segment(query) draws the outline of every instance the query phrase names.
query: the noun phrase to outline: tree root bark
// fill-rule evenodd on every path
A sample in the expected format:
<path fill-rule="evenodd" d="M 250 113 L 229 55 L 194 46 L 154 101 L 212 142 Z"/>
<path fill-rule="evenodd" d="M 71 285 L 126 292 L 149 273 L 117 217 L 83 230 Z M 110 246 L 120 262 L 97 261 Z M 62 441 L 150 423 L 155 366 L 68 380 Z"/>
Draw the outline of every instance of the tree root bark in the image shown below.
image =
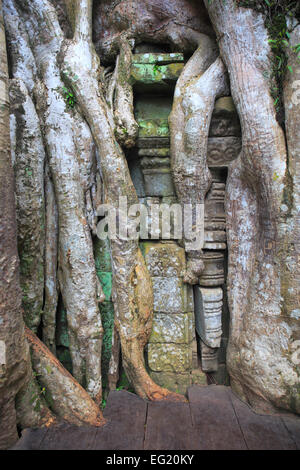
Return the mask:
<path fill-rule="evenodd" d="M 300 101 L 300 96 L 299 92 L 300 84 L 300 72 L 298 55 L 294 49 L 300 42 L 300 26 L 293 24 L 289 25 L 292 29 L 290 39 L 290 46 L 287 51 L 288 63 L 293 73 L 288 68 L 284 88 L 285 121 L 286 127 L 286 133 L 288 149 L 288 170 L 290 178 L 289 185 L 289 190 L 291 202 L 290 207 L 290 214 L 292 218 L 288 235 L 288 243 L 289 249 L 284 272 L 283 270 L 281 281 L 283 285 L 282 293 L 284 300 L 286 313 L 297 321 L 297 309 L 299 305 L 298 299 L 300 298 L 300 259 L 299 257 L 300 249 L 299 245 L 300 241 L 300 165 L 299 161 L 300 149 L 299 121 Z"/>
<path fill-rule="evenodd" d="M 117 386 L 117 383 L 119 379 L 120 365 L 120 341 L 118 331 L 115 325 L 114 326 L 112 341 L 111 358 L 110 358 L 108 374 L 108 390 L 111 391 L 115 390 Z"/>
<path fill-rule="evenodd" d="M 32 361 L 34 369 L 37 374 L 38 380 L 41 385 L 45 390 L 45 395 L 51 409 L 57 417 L 75 425 L 81 425 L 85 424 L 95 426 L 101 426 L 106 423 L 99 408 L 88 394 L 47 348 L 27 327 L 26 329 L 26 336 L 30 346 L 32 357 Z"/>
<path fill-rule="evenodd" d="M 134 119 L 133 106 L 133 93 L 130 81 L 132 54 L 130 45 L 126 35 L 121 34 L 119 39 L 120 43 L 120 51 L 117 63 L 117 69 L 115 86 L 114 115 L 116 125 L 115 134 L 120 145 L 129 148 L 134 146 L 138 133 L 138 125 Z"/>
<path fill-rule="evenodd" d="M 49 409 L 44 396 L 45 390 L 42 390 L 39 385 L 36 378 L 38 374 L 32 370 L 31 363 L 30 365 L 26 381 L 24 385 L 17 395 L 15 404 L 16 410 L 17 422 L 21 429 L 41 427 L 49 427 L 57 423 L 57 419 Z M 28 359 L 30 362 L 30 354 L 28 354 Z"/>
<path fill-rule="evenodd" d="M 171 141 L 171 162 L 173 177 L 177 194 L 180 204 L 193 204 L 193 224 L 196 220 L 195 209 L 196 204 L 204 204 L 204 199 L 211 183 L 211 177 L 206 160 L 209 128 L 215 101 L 219 96 L 229 93 L 226 77 L 226 70 L 220 57 L 215 60 L 216 53 L 214 41 L 203 34 L 198 48 L 186 65 L 176 85 L 172 110 L 169 118 Z M 185 249 L 187 256 L 187 267 L 184 277 L 184 282 L 196 284 L 205 266 L 201 258 L 201 250 L 204 239 L 204 214 L 201 221 L 203 234 L 201 246 L 196 249 L 192 247 L 191 241 L 185 236 Z"/>
<path fill-rule="evenodd" d="M 91 36 L 92 32 L 91 28 L 92 0 L 76 1 L 75 8 L 75 26 L 74 37 L 72 41 L 66 40 L 62 49 L 61 58 L 63 69 L 64 78 L 75 93 L 79 105 L 91 129 L 99 151 L 102 178 L 106 189 L 106 202 L 110 204 L 117 210 L 120 196 L 126 196 L 128 204 L 138 203 L 136 192 L 130 177 L 129 171 L 125 157 L 114 136 L 114 129 L 110 126 L 109 112 L 105 100 L 98 83 L 98 79 L 100 75 L 99 60 L 93 46 Z M 114 292 L 116 293 L 116 324 L 119 332 L 126 374 L 140 396 L 152 398 L 166 397 L 170 392 L 157 386 L 150 378 L 146 372 L 143 355 L 143 350 L 150 333 L 153 311 L 153 303 L 151 283 L 146 267 L 136 240 L 124 240 L 119 238 L 111 241 Z M 144 289 L 139 291 L 137 297 L 135 291 L 137 282 L 143 285 Z"/>
<path fill-rule="evenodd" d="M 15 397 L 24 384 L 30 367 L 28 346 L 25 337 L 21 306 L 21 294 L 19 282 L 19 262 L 17 250 L 17 232 L 15 212 L 14 178 L 11 160 L 9 113 L 9 84 L 7 60 L 6 40 L 2 12 L 2 0 L 0 0 L 0 125 L 0 258 L 1 262 L 0 279 L 0 350 L 0 449 L 10 448 L 18 440 L 15 405 Z"/>
<path fill-rule="evenodd" d="M 16 126 L 14 156 L 14 164 L 16 187 L 16 197 L 18 228 L 18 250 L 20 254 L 20 282 L 23 293 L 24 322 L 35 332 L 40 323 L 43 306 L 44 276 L 44 244 L 45 240 L 44 231 L 44 174 L 45 154 L 39 120 L 34 105 L 25 85 L 20 79 L 10 80 L 10 92 L 11 116 Z"/>
<path fill-rule="evenodd" d="M 81 176 L 86 174 L 90 159 L 92 139 L 87 125 L 76 110 L 68 109 L 64 94 L 64 84 L 61 80 L 57 59 L 63 39 L 63 35 L 58 22 L 55 11 L 49 3 L 36 0 L 32 2 L 20 2 L 20 6 L 32 49 L 37 69 L 42 79 L 35 91 L 39 114 L 44 127 L 45 137 L 49 159 L 49 165 L 54 185 L 59 217 L 59 282 L 66 311 L 70 336 L 70 346 L 74 375 L 81 384 L 86 384 L 87 389 L 96 402 L 100 403 L 102 393 L 101 366 L 102 327 L 98 303 L 100 299 L 94 262 L 91 237 L 85 215 L 84 180 Z M 78 152 L 86 152 L 82 162 L 78 158 Z M 28 45 L 29 41 L 23 34 L 23 41 Z M 44 28 L 44 36 L 39 35 L 40 29 Z M 80 136 L 75 132 L 80 125 Z"/>
<path fill-rule="evenodd" d="M 283 308 L 282 297 L 286 291 L 284 282 L 281 276 L 289 250 L 287 234 L 293 222 L 289 213 L 291 191 L 284 134 L 276 120 L 276 115 L 269 89 L 270 85 L 265 73 L 271 69 L 270 58 L 271 53 L 263 17 L 253 10 L 237 7 L 232 0 L 210 3 L 204 0 L 217 35 L 221 55 L 229 72 L 232 94 L 241 121 L 243 145 L 239 170 L 233 165 L 230 170 L 231 174 L 226 191 L 229 209 L 236 204 L 235 209 L 229 211 L 227 222 L 229 257 L 229 287 L 240 285 L 240 289 L 229 289 L 228 293 L 231 316 L 231 330 L 227 359 L 232 385 L 240 395 L 259 410 L 263 411 L 274 406 L 299 412 L 299 380 L 288 345 L 292 344 L 295 322 Z M 242 228 L 237 227 L 238 223 L 244 224 Z M 233 193 L 238 197 L 234 201 Z M 246 202 L 244 208 L 241 201 Z"/>
<path fill-rule="evenodd" d="M 46 227 L 45 244 L 45 298 L 43 310 L 43 334 L 42 332 L 43 341 L 54 355 L 56 352 L 55 336 L 56 326 L 56 314 L 58 298 L 57 273 L 57 261 L 58 239 L 58 220 L 57 207 L 53 185 L 50 175 L 50 171 L 47 164 L 45 174 L 45 198 L 46 206 L 45 223 Z"/>

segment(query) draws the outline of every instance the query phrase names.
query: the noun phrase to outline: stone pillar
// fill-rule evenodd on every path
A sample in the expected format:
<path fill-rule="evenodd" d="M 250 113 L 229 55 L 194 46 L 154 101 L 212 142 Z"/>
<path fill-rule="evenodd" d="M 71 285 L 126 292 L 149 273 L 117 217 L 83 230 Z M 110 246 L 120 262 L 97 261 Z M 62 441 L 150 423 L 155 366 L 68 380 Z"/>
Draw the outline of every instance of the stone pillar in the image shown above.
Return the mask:
<path fill-rule="evenodd" d="M 142 248 L 148 269 L 152 278 L 154 298 L 154 317 L 152 333 L 148 344 L 147 353 L 148 365 L 151 377 L 159 384 L 173 391 L 185 393 L 187 388 L 191 383 L 191 373 L 193 366 L 192 343 L 195 336 L 194 319 L 194 308 L 192 287 L 183 283 L 182 276 L 185 265 L 185 254 L 183 248 L 178 247 L 175 242 L 165 243 L 144 242 Z"/>
<path fill-rule="evenodd" d="M 223 292 L 220 287 L 214 288 L 207 288 L 196 286 L 194 290 L 195 296 L 195 318 L 196 330 L 200 338 L 202 370 L 206 372 L 217 371 L 218 367 L 218 349 L 221 345 L 222 327 L 222 306 Z"/>
<path fill-rule="evenodd" d="M 195 287 L 195 304 L 196 316 L 202 316 L 201 325 L 197 330 L 201 340 L 198 345 L 195 332 L 195 324 L 192 287 L 182 283 L 182 273 L 185 263 L 185 252 L 174 242 L 162 242 L 161 226 L 157 229 L 156 238 L 157 242 L 144 241 L 141 245 L 153 281 L 154 303 L 154 317 L 153 330 L 147 349 L 146 357 L 151 375 L 156 382 L 167 388 L 184 393 L 190 382 L 206 384 L 206 376 L 201 370 L 215 374 L 218 368 L 218 362 L 222 362 L 221 367 L 225 369 L 225 358 L 226 338 L 221 339 L 222 287 L 225 281 L 224 262 L 227 247 L 226 238 L 226 221 L 224 207 L 224 200 L 227 169 L 228 164 L 239 155 L 241 147 L 239 120 L 231 98 L 223 97 L 216 101 L 209 133 L 207 158 L 213 181 L 205 201 L 205 237 L 203 251 L 203 257 L 205 268 L 199 280 L 199 286 Z M 170 169 L 168 116 L 171 110 L 174 87 L 184 65 L 183 54 L 147 53 L 133 54 L 133 59 L 131 79 L 135 96 L 135 116 L 139 126 L 137 145 L 128 155 L 130 171 L 141 202 L 148 206 L 164 203 L 171 204 L 177 201 Z M 201 362 L 198 358 L 201 350 Z"/>
<path fill-rule="evenodd" d="M 207 157 L 208 165 L 212 175 L 212 183 L 205 200 L 205 239 L 203 257 L 205 268 L 199 280 L 199 286 L 194 287 L 195 303 L 195 318 L 196 328 L 199 338 L 199 348 L 201 352 L 201 367 L 204 372 L 217 373 L 220 360 L 222 364 L 222 379 L 217 378 L 218 383 L 226 383 L 225 358 L 226 338 L 222 338 L 222 325 L 223 291 L 221 287 L 225 282 L 225 268 L 224 263 L 227 246 L 226 235 L 226 217 L 224 207 L 224 202 L 227 167 L 230 162 L 237 157 L 241 149 L 240 126 L 237 114 L 231 97 L 222 97 L 216 101 L 211 123 L 208 142 L 208 152 Z"/>

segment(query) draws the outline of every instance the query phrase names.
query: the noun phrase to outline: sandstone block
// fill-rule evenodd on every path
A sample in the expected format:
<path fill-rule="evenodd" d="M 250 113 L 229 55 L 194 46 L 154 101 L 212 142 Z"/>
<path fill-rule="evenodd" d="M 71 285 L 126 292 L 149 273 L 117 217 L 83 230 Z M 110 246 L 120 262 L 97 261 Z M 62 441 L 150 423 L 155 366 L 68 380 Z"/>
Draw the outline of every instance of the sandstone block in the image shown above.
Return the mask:
<path fill-rule="evenodd" d="M 153 321 L 153 326 L 151 335 L 148 343 L 167 343 L 186 344 L 190 344 L 193 338 L 193 317 L 194 313 L 190 313 L 169 315 L 170 314 L 155 314 Z"/>
<path fill-rule="evenodd" d="M 226 167 L 232 161 L 237 158 L 241 150 L 241 138 L 237 137 L 210 137 L 208 140 L 208 144 L 207 161 L 209 167 Z"/>
<path fill-rule="evenodd" d="M 169 91 L 173 88 L 183 69 L 184 65 L 183 63 L 174 63 L 163 65 L 156 63 L 151 64 L 147 63 L 140 64 L 134 63 L 132 64 L 130 81 L 136 92 L 152 92 L 156 91 L 161 92 Z"/>
<path fill-rule="evenodd" d="M 143 172 L 145 184 L 145 192 L 146 196 L 171 196 L 175 194 L 175 191 L 172 177 L 171 172 L 169 168 L 153 168 L 149 169 L 143 169 Z"/>
<path fill-rule="evenodd" d="M 153 380 L 159 385 L 166 388 L 171 391 L 185 395 L 187 390 L 191 383 L 191 373 L 182 373 L 160 372 L 156 372 L 150 371 L 150 375 Z"/>
<path fill-rule="evenodd" d="M 135 64 L 156 64 L 163 65 L 173 63 L 183 63 L 184 61 L 184 55 L 181 53 L 161 53 L 147 52 L 145 53 L 133 54 L 132 59 L 132 63 Z"/>
<path fill-rule="evenodd" d="M 207 384 L 207 375 L 200 369 L 193 369 L 191 375 L 191 383 L 197 385 L 201 385 L 206 386 Z"/>
<path fill-rule="evenodd" d="M 202 257 L 203 262 L 204 260 L 205 267 L 199 279 L 199 285 L 204 286 L 210 287 L 223 285 L 225 280 L 224 277 L 224 254 L 221 252 L 217 252 L 213 251 L 211 252 L 203 252 Z"/>
<path fill-rule="evenodd" d="M 218 371 L 218 348 L 212 348 L 208 346 L 202 341 L 200 339 L 201 351 L 201 360 L 202 370 L 205 372 L 214 372 Z"/>
<path fill-rule="evenodd" d="M 168 343 L 149 343 L 148 346 L 148 361 L 149 367 L 151 371 L 160 372 L 186 373 L 191 371 L 192 367 L 192 354 L 191 345 L 178 344 Z"/>
<path fill-rule="evenodd" d="M 216 101 L 215 106 L 212 117 L 209 134 L 211 137 L 234 136 L 241 136 L 241 130 L 238 115 L 232 99 L 231 97 L 221 97 Z"/>
<path fill-rule="evenodd" d="M 163 244 L 161 243 L 149 243 L 144 243 L 144 250 L 146 263 L 150 274 L 153 277 L 176 277 L 180 278 L 183 274 L 185 267 L 185 253 L 183 248 L 181 248 L 174 243 Z"/>
<path fill-rule="evenodd" d="M 176 277 L 153 277 L 152 279 L 154 296 L 154 311 L 161 313 L 181 313 L 193 311 L 193 301 L 192 286 L 183 283 L 182 280 Z"/>

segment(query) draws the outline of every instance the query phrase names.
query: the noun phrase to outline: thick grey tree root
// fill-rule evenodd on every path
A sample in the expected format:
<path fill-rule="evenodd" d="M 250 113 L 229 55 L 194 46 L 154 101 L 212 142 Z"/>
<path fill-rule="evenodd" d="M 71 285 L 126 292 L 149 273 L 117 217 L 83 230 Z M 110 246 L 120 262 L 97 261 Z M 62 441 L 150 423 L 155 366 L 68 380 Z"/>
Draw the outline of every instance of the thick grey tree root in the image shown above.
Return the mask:
<path fill-rule="evenodd" d="M 106 423 L 99 408 L 88 394 L 47 348 L 27 327 L 26 329 L 26 336 L 29 343 L 31 352 L 33 365 L 38 377 L 39 382 L 45 391 L 45 395 L 51 409 L 57 417 L 72 424 L 81 425 L 101 426 Z"/>
<path fill-rule="evenodd" d="M 300 250 L 299 246 L 300 240 L 300 159 L 299 161 L 300 149 L 299 117 L 300 107 L 300 71 L 298 55 L 293 49 L 300 43 L 300 25 L 291 24 L 292 29 L 290 39 L 290 46 L 287 51 L 288 59 L 288 63 L 293 73 L 288 68 L 284 88 L 285 119 L 286 121 L 286 133 L 288 149 L 288 170 L 290 178 L 290 187 L 293 188 L 292 200 L 290 210 L 293 222 L 291 222 L 288 234 L 288 242 L 289 250 L 285 264 L 286 268 L 283 272 L 281 281 L 283 285 L 283 294 L 286 313 L 297 320 L 297 309 L 299 308 L 300 288 Z M 292 352 L 296 353 L 295 348 Z"/>
<path fill-rule="evenodd" d="M 81 151 L 91 152 L 91 137 L 87 126 L 76 110 L 68 109 L 64 96 L 63 87 L 57 62 L 57 57 L 63 40 L 63 36 L 53 7 L 47 2 L 35 0 L 30 2 L 19 2 L 37 67 L 42 81 L 35 90 L 40 119 L 44 127 L 44 135 L 47 146 L 51 175 L 54 185 L 59 217 L 59 283 L 67 313 L 68 326 L 70 334 L 70 346 L 74 375 L 80 383 L 85 384 L 90 395 L 99 403 L 101 399 L 102 390 L 101 377 L 101 359 L 102 329 L 100 313 L 98 308 L 99 294 L 93 254 L 91 237 L 85 215 L 84 193 L 81 175 L 85 173 L 77 155 Z M 81 125 L 80 141 L 76 130 Z M 42 37 L 39 33 L 42 27 L 45 33 Z M 28 44 L 28 40 L 23 36 L 23 41 Z M 84 159 L 83 166 L 87 167 Z"/>
<path fill-rule="evenodd" d="M 57 419 L 50 410 L 45 400 L 45 394 L 46 390 L 41 388 L 37 382 L 37 373 L 32 370 L 31 365 L 30 367 L 27 379 L 24 385 L 17 395 L 15 404 L 16 408 L 17 423 L 21 429 L 41 427 L 49 427 L 57 423 Z M 28 358 L 30 361 L 30 356 L 28 353 Z"/>
<path fill-rule="evenodd" d="M 211 183 L 211 177 L 206 160 L 209 128 L 215 101 L 218 97 L 229 93 L 226 76 L 226 70 L 221 59 L 217 58 L 214 62 L 216 54 L 214 42 L 207 36 L 202 35 L 198 48 L 186 65 L 176 85 L 172 110 L 169 120 L 171 139 L 171 161 L 173 177 L 177 194 L 180 204 L 193 204 L 193 217 L 195 217 L 195 204 L 204 204 L 204 199 Z M 204 239 L 204 214 L 202 214 L 202 221 L 203 238 L 201 246 L 193 249 L 188 246 L 192 242 L 185 237 L 185 250 L 187 254 L 187 267 L 184 277 L 184 281 L 191 284 L 196 284 L 204 268 L 204 264 L 200 257 Z"/>
<path fill-rule="evenodd" d="M 39 120 L 35 108 L 24 83 L 19 79 L 10 80 L 10 91 L 11 117 L 16 128 L 13 152 L 16 187 L 16 197 L 18 228 L 18 248 L 20 255 L 20 282 L 23 293 L 24 318 L 27 326 L 36 331 L 40 323 L 43 306 L 44 276 L 44 228 L 45 224 L 44 185 L 44 174 L 45 154 Z"/>
<path fill-rule="evenodd" d="M 63 65 L 64 78 L 74 92 L 81 110 L 90 126 L 99 151 L 102 178 L 106 190 L 106 202 L 110 204 L 117 209 L 119 204 L 119 196 L 126 196 L 128 204 L 139 203 L 129 172 L 125 157 L 114 136 L 114 129 L 111 125 L 110 112 L 98 83 L 100 72 L 99 60 L 92 43 L 92 29 L 91 25 L 92 11 L 92 0 L 86 0 L 74 2 L 75 21 L 74 37 L 72 41 L 66 40 L 62 49 L 61 58 Z M 151 282 L 137 240 L 124 240 L 118 238 L 111 241 L 111 246 L 114 290 L 116 294 L 116 325 L 118 329 L 121 343 L 123 358 L 126 374 L 138 393 L 144 398 L 157 399 L 171 396 L 170 392 L 157 386 L 150 378 L 146 371 L 143 356 L 143 350 L 150 334 L 153 314 L 153 302 Z M 137 292 L 136 285 L 140 283 L 145 287 Z"/>
<path fill-rule="evenodd" d="M 230 76 L 232 95 L 241 121 L 243 146 L 240 161 L 232 164 L 227 191 L 227 226 L 229 257 L 228 289 L 231 318 L 231 330 L 227 356 L 227 363 L 231 377 L 231 384 L 241 396 L 259 410 L 272 409 L 270 403 L 280 408 L 300 411 L 299 390 L 299 378 L 292 357 L 293 351 L 289 348 L 295 339 L 296 321 L 292 314 L 295 303 L 285 301 L 288 289 L 282 273 L 286 273 L 284 267 L 289 259 L 295 260 L 295 253 L 289 244 L 289 233 L 296 222 L 291 211 L 293 192 L 290 179 L 284 135 L 276 119 L 274 106 L 265 72 L 271 69 L 270 58 L 271 53 L 263 16 L 250 9 L 244 9 L 236 6 L 233 0 L 210 3 L 204 0 L 217 35 L 221 54 Z M 293 107 L 287 121 L 293 130 Z"/>
<path fill-rule="evenodd" d="M 15 407 L 16 396 L 20 393 L 32 374 L 28 344 L 25 337 L 24 324 L 21 306 L 21 293 L 19 281 L 19 260 L 17 250 L 17 232 L 15 212 L 14 183 L 14 178 L 11 160 L 9 113 L 9 86 L 6 44 L 2 12 L 2 0 L 0 0 L 0 126 L 0 257 L 1 261 L 0 280 L 0 317 L 1 321 L 0 336 L 1 359 L 0 368 L 0 449 L 10 448 L 18 439 L 17 426 L 17 417 Z"/>
<path fill-rule="evenodd" d="M 50 171 L 47 164 L 46 166 L 45 173 L 45 203 L 46 207 L 45 222 L 46 229 L 45 240 L 45 262 L 44 266 L 45 274 L 45 297 L 42 320 L 43 324 L 43 341 L 54 355 L 56 352 L 55 338 L 56 322 L 56 315 L 58 298 L 57 263 L 58 237 L 58 216 L 54 190 L 50 175 Z"/>
<path fill-rule="evenodd" d="M 133 104 L 133 92 L 130 83 L 131 66 L 132 56 L 131 48 L 128 40 L 125 35 L 121 34 L 119 39 L 120 43 L 120 51 L 117 63 L 116 70 L 115 95 L 114 104 L 114 116 L 116 125 L 115 134 L 120 145 L 129 148 L 134 146 L 138 133 L 138 125 L 134 119 Z"/>

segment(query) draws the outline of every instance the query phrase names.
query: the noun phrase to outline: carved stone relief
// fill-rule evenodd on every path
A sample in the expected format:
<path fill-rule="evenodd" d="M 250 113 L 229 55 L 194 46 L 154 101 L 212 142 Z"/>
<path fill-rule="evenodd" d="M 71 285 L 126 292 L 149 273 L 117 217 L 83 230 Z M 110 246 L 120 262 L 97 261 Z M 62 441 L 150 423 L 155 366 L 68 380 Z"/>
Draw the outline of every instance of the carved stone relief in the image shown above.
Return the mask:
<path fill-rule="evenodd" d="M 187 386 L 192 383 L 207 383 L 205 373 L 223 375 L 219 383 L 225 383 L 225 350 L 227 339 L 222 337 L 223 286 L 225 282 L 226 224 L 224 201 L 227 170 L 228 164 L 238 156 L 241 148 L 240 127 L 238 117 L 231 97 L 223 97 L 216 101 L 210 128 L 207 159 L 212 178 L 212 183 L 205 200 L 205 233 L 202 259 L 206 267 L 199 279 L 199 285 L 193 287 L 183 283 L 183 272 L 185 268 L 185 251 L 174 241 L 163 241 L 160 226 L 154 236 L 141 236 L 141 247 L 152 279 L 154 298 L 154 317 L 152 333 L 147 348 L 147 362 L 150 374 L 157 383 L 170 389 L 184 393 Z M 155 53 L 137 54 L 133 55 L 132 80 L 135 97 L 135 116 L 140 128 L 136 148 L 131 150 L 128 155 L 129 168 L 141 202 L 149 208 L 154 204 L 168 203 L 172 204 L 177 202 L 170 166 L 170 146 L 168 116 L 171 110 L 175 83 L 181 72 L 184 64 L 182 54 Z M 148 223 L 151 224 L 151 216 L 148 214 Z M 220 360 L 222 368 L 217 373 Z"/>

